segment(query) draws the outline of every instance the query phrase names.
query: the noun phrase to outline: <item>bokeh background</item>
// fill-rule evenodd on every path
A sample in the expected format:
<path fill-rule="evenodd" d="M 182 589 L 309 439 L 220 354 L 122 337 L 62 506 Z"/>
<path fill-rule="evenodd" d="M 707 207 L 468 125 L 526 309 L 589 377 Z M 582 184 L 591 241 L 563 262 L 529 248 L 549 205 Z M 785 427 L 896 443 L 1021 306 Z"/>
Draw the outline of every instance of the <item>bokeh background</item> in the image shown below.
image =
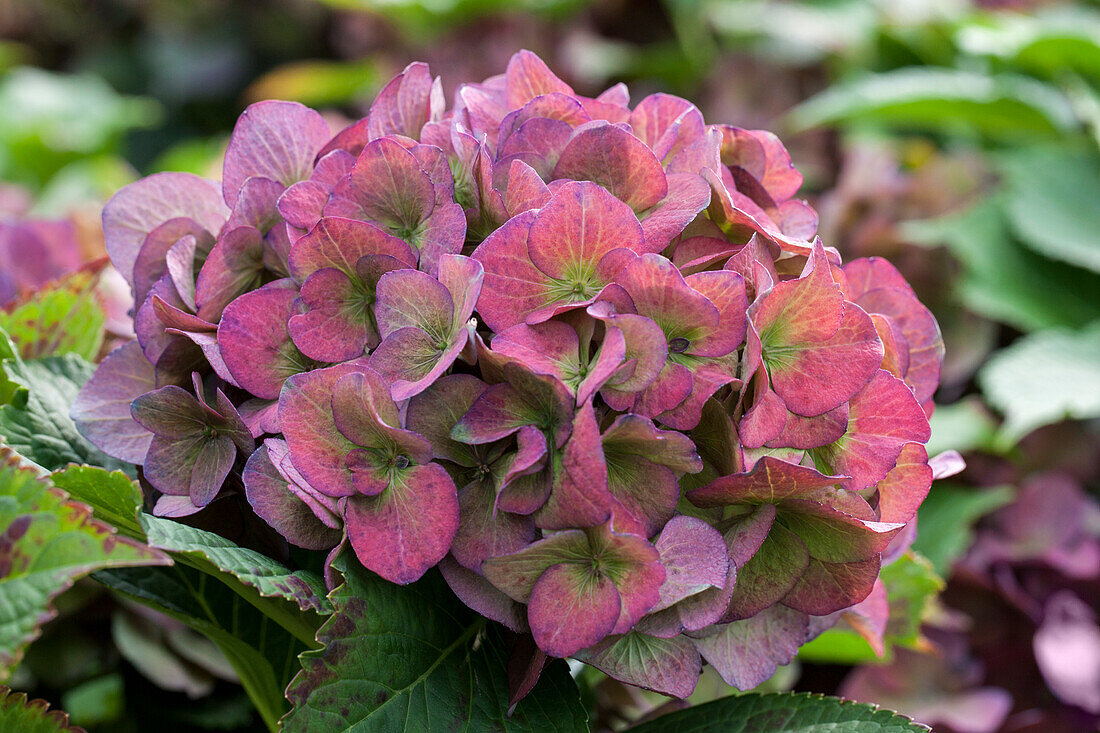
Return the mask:
<path fill-rule="evenodd" d="M 218 178 L 221 154 L 238 113 L 250 102 L 270 98 L 301 100 L 337 120 L 361 117 L 381 85 L 411 60 L 428 60 L 450 97 L 457 83 L 500 73 L 515 49 L 533 49 L 582 94 L 626 81 L 635 101 L 657 90 L 694 100 L 708 121 L 776 131 L 788 146 L 821 218 L 820 236 L 848 257 L 879 255 L 894 261 L 937 315 L 948 347 L 929 452 L 959 449 L 969 465 L 961 475 L 937 483 L 920 512 L 917 548 L 929 562 L 900 566 L 887 578 L 892 617 L 887 653 L 879 657 L 848 624 L 812 643 L 765 686 L 837 694 L 900 710 L 942 731 L 1055 733 L 1100 730 L 1100 305 L 1100 4 L 1014 0 L 293 0 L 0 0 L 0 301 L 11 313 L 28 291 L 103 254 L 98 210 L 116 188 L 151 172 L 180 169 Z M 60 599 L 60 615 L 32 647 L 10 684 L 60 706 L 90 731 L 259 730 L 263 729 L 217 649 L 184 627 L 113 600 L 92 583 L 81 583 Z M 619 730 L 669 701 L 624 687 L 589 670 L 582 681 L 596 730 Z M 731 693 L 705 675 L 695 699 Z M 120 337 L 126 331 L 125 302 L 107 315 Z M 29 266 L 28 246 L 49 253 Z"/>

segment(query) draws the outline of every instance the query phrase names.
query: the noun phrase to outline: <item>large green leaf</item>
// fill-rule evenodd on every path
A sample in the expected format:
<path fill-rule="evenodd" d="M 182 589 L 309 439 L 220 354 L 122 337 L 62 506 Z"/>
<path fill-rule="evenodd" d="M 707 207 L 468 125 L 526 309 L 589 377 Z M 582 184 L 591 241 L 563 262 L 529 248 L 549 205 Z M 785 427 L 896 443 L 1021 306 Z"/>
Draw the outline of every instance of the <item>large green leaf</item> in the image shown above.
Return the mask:
<path fill-rule="evenodd" d="M 275 732 L 278 720 L 288 706 L 283 694 L 286 685 L 298 669 L 297 655 L 309 647 L 260 611 L 227 585 L 200 571 L 177 562 L 173 568 L 125 568 L 98 572 L 93 577 L 129 600 L 148 606 L 185 624 L 214 642 L 229 661 L 253 703 L 269 729 Z"/>
<path fill-rule="evenodd" d="M 216 577 L 305 643 L 312 644 L 321 620 L 317 615 L 331 612 L 322 579 L 311 572 L 302 570 L 292 571 L 281 563 L 253 550 L 241 547 L 221 536 L 168 519 L 141 514 L 139 519 L 151 546 L 171 552 L 174 558 L 202 572 Z"/>
<path fill-rule="evenodd" d="M 869 705 L 808 693 L 782 693 L 752 694 L 732 696 L 662 716 L 631 729 L 631 733 L 756 733 L 925 733 L 930 729 L 894 713 Z"/>
<path fill-rule="evenodd" d="M 1076 124 L 1073 110 L 1063 96 L 1054 88 L 1026 77 L 1009 75 L 994 76 L 959 70 L 911 67 L 879 74 L 872 74 L 830 88 L 798 106 L 790 114 L 790 122 L 797 130 L 849 122 L 875 122 L 906 129 L 930 130 L 971 135 L 976 131 L 998 138 L 1017 138 L 1040 135 L 1058 136 Z"/>
<path fill-rule="evenodd" d="M 137 519 L 143 500 L 140 485 L 121 471 L 109 471 L 99 467 L 73 464 L 54 472 L 51 476 L 52 482 L 75 498 L 91 506 L 96 517 L 110 524 L 129 536 L 144 540 L 145 534 Z"/>
<path fill-rule="evenodd" d="M 1061 330 L 1040 332 L 1028 335 L 993 355 L 978 373 L 978 381 L 989 404 L 1006 415 L 998 439 L 1003 445 L 1010 446 L 1036 428 L 1068 418 L 1087 419 L 1100 416 L 1100 321 L 1079 332 Z"/>
<path fill-rule="evenodd" d="M 1006 180 L 1004 207 L 1014 232 L 1023 243 L 1041 254 L 1100 273 L 1100 182 L 1100 157 L 1088 151 L 1057 148 L 1052 149 L 1037 148 L 1018 150 L 998 157 Z"/>
<path fill-rule="evenodd" d="M 911 241 L 933 246 L 946 245 L 964 266 L 964 273 L 955 283 L 956 296 L 973 311 L 1026 331 L 1057 327 L 1080 328 L 1100 317 L 1100 300 L 1092 296 L 1100 290 L 1100 277 L 1095 273 L 1049 259 L 1023 246 L 1010 236 L 999 196 L 995 195 L 961 212 L 937 219 L 906 222 L 902 230 Z"/>
<path fill-rule="evenodd" d="M 982 516 L 1010 502 L 1014 496 L 1011 487 L 978 489 L 937 482 L 919 509 L 918 518 L 919 531 L 913 547 L 931 562 L 936 572 L 942 576 L 948 575 L 955 560 L 963 554 L 970 545 L 973 537 L 971 526 Z"/>
<path fill-rule="evenodd" d="M 66 713 L 58 710 L 50 710 L 48 702 L 39 699 L 30 700 L 24 692 L 16 692 L 5 686 L 0 686 L 0 730 L 16 733 L 84 733 L 84 729 L 72 726 Z"/>
<path fill-rule="evenodd" d="M 102 266 L 95 268 L 78 271 L 33 293 L 30 297 L 16 304 L 8 310 L 0 311 L 0 327 L 6 331 L 18 348 L 23 358 L 29 359 L 38 357 L 74 353 L 88 360 L 94 360 L 99 354 L 104 338 L 105 313 L 98 299 L 96 288 Z"/>
<path fill-rule="evenodd" d="M 283 722 L 286 733 L 341 730 L 397 732 L 435 730 L 492 731 L 587 731 L 586 717 L 576 688 L 562 661 L 549 664 L 536 688 L 508 716 L 507 647 L 500 628 L 489 624 L 459 603 L 435 571 L 411 586 L 397 587 L 364 570 L 355 559 L 344 556 L 336 562 L 346 580 L 331 596 L 337 611 L 317 633 L 325 648 L 302 655 L 302 670 L 286 691 L 295 707 Z"/>
<path fill-rule="evenodd" d="M 73 501 L 63 492 L 53 487 L 33 469 L 20 464 L 20 458 L 5 448 L 0 448 L 0 548 L 0 679 L 6 678 L 11 669 L 21 659 L 25 645 L 38 636 L 41 625 L 54 616 L 53 599 L 72 585 L 77 578 L 102 568 L 170 564 L 170 559 L 163 553 L 116 534 L 113 528 L 93 518 L 89 507 Z"/>
<path fill-rule="evenodd" d="M 96 465 L 112 469 L 133 468 L 105 455 L 79 434 L 73 421 L 69 416 L 69 409 L 80 389 L 94 371 L 94 366 L 73 354 L 27 361 L 6 361 L 0 366 L 8 376 L 27 389 L 25 399 L 0 406 L 0 434 L 5 442 L 26 458 L 48 470 L 55 470 L 71 463 Z"/>

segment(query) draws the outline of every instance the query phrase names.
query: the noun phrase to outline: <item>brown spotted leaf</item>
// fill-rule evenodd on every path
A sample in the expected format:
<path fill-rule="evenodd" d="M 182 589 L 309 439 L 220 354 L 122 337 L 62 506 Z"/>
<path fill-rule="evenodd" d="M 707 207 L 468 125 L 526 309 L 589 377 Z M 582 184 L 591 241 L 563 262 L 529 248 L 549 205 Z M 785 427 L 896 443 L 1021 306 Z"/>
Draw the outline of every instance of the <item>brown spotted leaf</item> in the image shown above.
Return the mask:
<path fill-rule="evenodd" d="M 68 495 L 43 478 L 6 447 L 0 447 L 0 607 L 0 679 L 4 679 L 22 656 L 24 647 L 38 635 L 41 626 L 56 614 L 51 602 L 78 578 L 103 568 L 170 564 L 171 560 L 164 553 L 116 533 L 114 528 L 94 518 L 89 506 L 70 500 Z"/>

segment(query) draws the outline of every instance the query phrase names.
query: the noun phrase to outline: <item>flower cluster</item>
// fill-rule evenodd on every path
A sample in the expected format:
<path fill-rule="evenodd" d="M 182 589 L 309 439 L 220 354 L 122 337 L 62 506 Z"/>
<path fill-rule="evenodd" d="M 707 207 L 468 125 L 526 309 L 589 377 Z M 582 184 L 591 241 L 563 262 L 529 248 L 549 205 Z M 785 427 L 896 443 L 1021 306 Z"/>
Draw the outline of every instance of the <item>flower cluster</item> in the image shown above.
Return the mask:
<path fill-rule="evenodd" d="M 502 75 L 458 87 L 451 110 L 425 64 L 412 64 L 382 90 L 366 118 L 333 135 L 322 116 L 294 102 L 261 102 L 244 111 L 227 148 L 221 185 L 187 174 L 159 173 L 120 190 L 103 212 L 108 251 L 134 289 L 137 339 L 108 356 L 72 410 L 83 433 L 109 454 L 141 465 L 161 515 L 184 516 L 242 487 L 256 513 L 295 546 L 335 552 L 347 544 L 366 568 L 395 583 L 410 583 L 436 565 L 458 597 L 477 612 L 531 636 L 546 655 L 579 658 L 627 682 L 681 697 L 691 694 L 704 658 L 735 686 L 756 685 L 831 619 L 871 594 L 881 563 L 904 549 L 912 518 L 933 477 L 923 445 L 943 352 L 937 324 L 896 270 L 877 258 L 848 263 L 814 237 L 817 214 L 795 196 L 802 179 L 773 134 L 708 123 L 690 102 L 661 93 L 631 105 L 621 84 L 592 99 L 576 94 L 531 52 L 519 52 Z"/>

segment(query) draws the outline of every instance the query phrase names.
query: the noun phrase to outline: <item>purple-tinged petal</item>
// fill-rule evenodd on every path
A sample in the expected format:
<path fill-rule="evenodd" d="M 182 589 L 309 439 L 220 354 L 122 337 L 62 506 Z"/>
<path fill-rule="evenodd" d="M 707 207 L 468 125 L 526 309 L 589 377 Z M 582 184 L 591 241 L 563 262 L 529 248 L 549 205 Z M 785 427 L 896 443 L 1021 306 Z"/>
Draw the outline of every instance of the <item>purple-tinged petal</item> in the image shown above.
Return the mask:
<path fill-rule="evenodd" d="M 238 408 L 239 415 L 248 428 L 255 439 L 265 434 L 276 434 L 281 432 L 278 421 L 278 414 L 279 400 L 261 400 L 257 398 L 250 398 L 242 403 Z"/>
<path fill-rule="evenodd" d="M 638 211 L 646 242 L 646 251 L 661 251 L 691 223 L 709 204 L 711 197 L 711 189 L 708 183 L 698 175 L 690 173 L 674 173 L 666 175 L 667 187 L 667 195 L 647 209 Z"/>
<path fill-rule="evenodd" d="M 380 138 L 367 143 L 349 174 L 334 188 L 333 197 L 346 201 L 341 209 L 347 208 L 348 213 L 357 213 L 363 218 L 376 222 L 402 239 L 414 232 L 431 213 L 435 205 L 435 192 L 431 179 L 421 168 L 415 156 L 393 138 Z"/>
<path fill-rule="evenodd" d="M 182 440 L 175 440 L 156 436 L 151 444 L 143 469 L 143 475 L 156 488 L 165 493 L 180 495 L 188 495 L 196 506 L 203 507 L 213 500 L 233 466 L 237 454 L 233 441 L 226 437 L 207 438 L 201 436 Z"/>
<path fill-rule="evenodd" d="M 784 526 L 800 536 L 812 558 L 834 563 L 849 563 L 862 561 L 883 551 L 904 524 L 897 522 L 883 522 L 861 519 L 827 505 L 813 501 L 793 499 L 782 503 L 781 520 Z"/>
<path fill-rule="evenodd" d="M 666 571 L 666 578 L 660 589 L 660 599 L 652 610 L 661 610 L 710 588 L 724 588 L 729 572 L 730 560 L 725 542 L 721 534 L 703 520 L 681 514 L 667 523 L 655 543 L 662 564 Z"/>
<path fill-rule="evenodd" d="M 167 256 L 172 247 L 186 236 L 193 236 L 196 242 L 201 241 L 203 250 L 208 251 L 213 245 L 213 236 L 198 223 L 189 218 L 173 218 L 155 227 L 144 239 L 136 252 L 130 274 L 127 279 L 133 287 L 135 303 L 143 303 L 155 283 L 168 271 Z"/>
<path fill-rule="evenodd" d="M 449 587 L 462 602 L 479 614 L 497 622 L 518 633 L 526 633 L 529 629 L 524 606 L 511 599 L 478 574 L 464 567 L 448 555 L 439 563 L 438 567 Z"/>
<path fill-rule="evenodd" d="M 298 293 L 294 290 L 282 288 L 262 288 L 240 296 L 225 308 L 218 329 L 218 344 L 223 360 L 239 385 L 257 397 L 277 400 L 286 377 L 309 370 L 313 364 L 294 345 L 287 327 L 287 321 L 295 311 L 293 306 Z"/>
<path fill-rule="evenodd" d="M 621 613 L 621 598 L 615 584 L 609 577 L 600 575 L 591 576 L 587 567 L 565 563 L 552 566 L 541 575 L 533 588 L 528 606 L 528 620 L 536 643 L 546 654 L 557 657 L 567 657 L 602 640 L 613 630 Z"/>
<path fill-rule="evenodd" d="M 217 322 L 226 306 L 236 297 L 259 286 L 262 282 L 263 264 L 263 240 L 259 231 L 251 227 L 239 227 L 224 234 L 214 246 L 200 271 L 196 281 L 195 294 L 199 317 L 209 322 Z"/>
<path fill-rule="evenodd" d="M 770 528 L 763 542 L 748 561 L 738 567 L 738 575 L 729 606 L 723 620 L 733 620 L 749 618 L 785 598 L 800 580 L 812 561 L 805 545 L 799 537 L 776 521 Z M 755 517 L 751 515 L 747 521 L 753 531 L 767 516 Z M 731 552 L 731 556 L 736 562 L 738 558 Z M 727 531 L 727 543 L 731 538 Z"/>
<path fill-rule="evenodd" d="M 187 235 L 176 242 L 168 251 L 165 259 L 167 272 L 178 294 L 189 310 L 193 312 L 196 308 L 195 297 L 195 277 L 194 268 L 196 255 L 197 241 L 194 236 Z"/>
<path fill-rule="evenodd" d="M 573 400 L 566 387 L 554 377 L 534 374 L 514 363 L 506 363 L 504 369 L 505 383 L 493 385 L 481 395 L 468 412 L 453 428 L 450 436 L 461 443 L 474 444 L 490 443 L 510 435 L 526 425 L 535 425 L 546 431 L 553 439 L 554 447 L 561 447 L 570 433 L 573 417 Z"/>
<path fill-rule="evenodd" d="M 454 317 L 454 305 L 450 291 L 435 278 L 423 272 L 409 269 L 386 272 L 377 282 L 377 300 L 375 311 L 380 335 L 384 339 L 397 330 L 412 327 L 435 334 L 446 335 L 450 333 Z"/>
<path fill-rule="evenodd" d="M 298 103 L 269 100 L 250 105 L 237 121 L 225 154 L 222 181 L 222 189 L 225 203 L 232 206 L 246 180 L 252 177 L 264 177 L 278 182 L 285 187 L 309 177 L 316 155 L 329 139 L 331 135 L 328 125 L 320 114 Z"/>
<path fill-rule="evenodd" d="M 283 475 L 270 455 L 270 446 L 283 441 L 269 441 L 253 453 L 244 467 L 242 475 L 246 496 L 254 511 L 283 537 L 293 544 L 310 550 L 324 550 L 335 546 L 342 537 L 342 524 L 335 514 L 335 502 L 330 499 L 331 506 L 326 506 L 310 493 L 306 486 L 296 484 Z M 320 518 L 319 511 L 328 519 L 327 523 Z"/>
<path fill-rule="evenodd" d="M 170 385 L 141 395 L 134 400 L 131 406 L 131 413 L 135 421 L 158 436 L 176 439 L 187 438 L 201 433 L 202 429 L 218 418 L 218 413 L 198 400 L 194 395 L 175 385 Z"/>
<path fill-rule="evenodd" d="M 490 558 L 517 552 L 535 541 L 538 535 L 534 522 L 529 517 L 495 510 L 496 494 L 491 480 L 478 480 L 458 491 L 458 504 L 461 521 L 450 549 L 452 555 L 457 562 L 475 572 L 480 570 L 482 562 Z"/>
<path fill-rule="evenodd" d="M 614 500 L 608 488 L 608 467 L 602 450 L 599 429 L 592 403 L 588 402 L 578 409 L 561 460 L 560 470 L 554 470 L 554 485 L 549 499 L 536 516 L 536 525 L 545 530 L 557 530 L 602 525 L 611 517 Z"/>
<path fill-rule="evenodd" d="M 403 327 L 389 334 L 371 355 L 369 361 L 370 367 L 382 375 L 390 385 L 390 392 L 393 399 L 400 401 L 407 399 L 421 392 L 429 386 L 453 364 L 466 344 L 466 333 L 460 330 L 451 342 L 441 341 L 418 327 Z"/>
<path fill-rule="evenodd" d="M 279 198 L 277 204 L 278 213 L 292 226 L 304 230 L 312 229 L 320 219 L 336 184 L 349 173 L 355 162 L 355 157 L 344 150 L 336 149 L 319 159 L 312 175 L 308 180 L 296 183 L 285 190 Z"/>
<path fill-rule="evenodd" d="M 906 442 L 926 443 L 930 434 L 929 424 L 922 409 L 907 386 L 884 370 L 879 370 L 867 385 L 851 398 L 849 405 L 849 420 L 847 432 L 835 443 L 815 449 L 812 453 L 834 471 L 852 477 L 842 482 L 843 486 L 852 491 L 858 491 L 880 482 L 894 466 Z"/>
<path fill-rule="evenodd" d="M 120 189 L 104 207 L 103 216 L 104 235 L 107 252 L 116 268 L 132 286 L 135 262 L 148 234 L 169 220 L 179 218 L 190 218 L 206 232 L 218 232 L 229 212 L 215 183 L 191 174 L 174 172 L 154 174 Z"/>
<path fill-rule="evenodd" d="M 433 80 L 428 65 L 421 62 L 415 62 L 410 64 L 381 90 L 371 105 L 367 119 L 367 132 L 371 140 L 388 135 L 401 135 L 415 140 L 420 138 L 421 130 L 426 123 L 441 116 L 445 102 L 439 77 Z"/>
<path fill-rule="evenodd" d="M 773 606 L 750 618 L 716 626 L 692 634 L 694 644 L 703 657 L 728 684 L 740 690 L 749 690 L 768 680 L 779 666 L 788 664 L 806 639 L 808 628 L 808 620 L 805 614 L 780 606 Z"/>
<path fill-rule="evenodd" d="M 849 411 L 848 404 L 845 403 L 834 409 L 814 417 L 804 417 L 788 412 L 782 431 L 776 438 L 766 441 L 766 445 L 773 448 L 787 447 L 805 450 L 820 447 L 836 441 L 847 431 Z"/>
<path fill-rule="evenodd" d="M 451 439 L 451 430 L 489 387 L 478 378 L 468 374 L 454 374 L 439 378 L 426 390 L 413 397 L 409 403 L 406 416 L 406 428 L 423 436 L 430 442 L 435 457 L 451 461 L 465 467 L 475 467 L 478 462 L 477 452 L 468 445 Z"/>
<path fill-rule="evenodd" d="M 281 219 L 276 206 L 279 198 L 286 188 L 282 183 L 265 177 L 250 177 L 244 181 L 234 203 L 232 211 L 224 227 L 225 232 L 240 226 L 251 226 L 266 235 Z"/>
<path fill-rule="evenodd" d="M 880 557 L 876 555 L 866 560 L 847 563 L 833 563 L 811 558 L 802 576 L 782 599 L 783 604 L 793 609 L 817 616 L 826 615 L 849 607 L 865 599 L 870 593 L 878 576 L 880 565 Z"/>
<path fill-rule="evenodd" d="M 580 181 L 595 181 L 636 212 L 645 211 L 666 197 L 669 191 L 661 163 L 647 145 L 629 132 L 615 125 L 592 123 L 576 133 L 562 152 L 553 171 L 553 179 L 565 178 Z M 648 251 L 659 251 L 653 243 L 647 242 Z"/>
<path fill-rule="evenodd" d="M 100 363 L 92 377 L 77 396 L 71 408 L 70 414 L 81 434 L 107 454 L 129 463 L 142 464 L 153 434 L 135 421 L 131 415 L 130 406 L 135 398 L 155 388 L 154 368 L 145 357 L 138 342 L 131 341 L 115 349 Z"/>
<path fill-rule="evenodd" d="M 567 84 L 557 77 L 537 55 L 527 50 L 520 50 L 512 56 L 507 67 L 504 78 L 506 93 L 505 101 L 509 109 L 518 109 L 537 96 L 556 92 L 572 95 L 573 91 Z"/>
<path fill-rule="evenodd" d="M 707 298 L 718 310 L 719 320 L 716 328 L 705 330 L 691 339 L 691 343 L 684 352 L 692 355 L 716 357 L 723 356 L 738 348 L 745 339 L 747 328 L 746 311 L 749 305 L 746 293 L 744 280 L 740 274 L 726 270 L 695 273 L 685 278 L 686 285 Z"/>
<path fill-rule="evenodd" d="M 584 532 L 579 530 L 568 530 L 551 534 L 514 553 L 488 559 L 482 563 L 481 573 L 497 588 L 519 603 L 528 603 L 537 580 L 547 569 L 559 563 L 572 562 L 576 563 L 587 562 L 592 554 L 588 539 Z"/>
<path fill-rule="evenodd" d="M 683 699 L 689 697 L 694 690 L 701 672 L 702 665 L 699 653 L 691 641 L 681 636 L 666 639 L 648 635 L 635 631 L 622 636 L 607 638 L 593 647 L 574 654 L 576 658 L 602 671 L 615 679 L 645 689 Z"/>
<path fill-rule="evenodd" d="M 445 557 L 459 526 L 459 510 L 457 493 L 452 479 L 440 464 L 428 463 L 395 472 L 386 491 L 374 496 L 357 495 L 346 499 L 345 518 L 349 542 L 365 567 L 394 583 L 407 584 L 419 579 L 425 572 Z"/>
<path fill-rule="evenodd" d="M 296 348 L 310 358 L 334 363 L 362 356 L 367 347 L 379 341 L 372 317 L 373 292 L 367 294 L 358 282 L 334 267 L 314 271 L 303 284 L 295 310 L 289 317 L 286 328 Z M 399 261 L 380 255 L 365 258 L 385 259 L 394 270 L 403 267 Z"/>
<path fill-rule="evenodd" d="M 918 443 L 906 443 L 898 457 L 896 465 L 891 469 L 884 479 L 877 484 L 878 498 L 878 516 L 882 522 L 907 522 L 916 516 L 917 510 L 930 490 L 933 478 L 933 471 L 924 446 Z"/>
<path fill-rule="evenodd" d="M 928 459 L 928 464 L 932 471 L 932 478 L 936 480 L 953 476 L 958 474 L 965 470 L 967 464 L 958 451 L 952 450 L 948 450 Z"/>
<path fill-rule="evenodd" d="M 797 465 L 769 456 L 764 456 L 749 471 L 720 478 L 705 487 L 689 492 L 687 497 L 695 506 L 705 507 L 720 506 L 744 503 L 777 503 L 792 499 L 815 498 L 826 488 L 838 485 L 845 477 L 825 475 L 813 468 Z"/>
<path fill-rule="evenodd" d="M 369 369 L 342 376 L 333 387 L 331 401 L 334 420 L 337 429 L 357 446 L 374 449 L 371 455 L 372 465 L 376 467 L 393 468 L 391 463 L 382 463 L 392 454 L 402 455 L 416 463 L 424 464 L 431 460 L 431 445 L 425 438 L 413 432 L 400 428 L 398 409 L 390 397 L 388 386 L 377 372 Z"/>
<path fill-rule="evenodd" d="M 362 257 L 370 255 L 385 255 L 397 259 L 410 269 L 416 266 L 416 256 L 407 243 L 370 223 L 337 217 L 327 217 L 320 220 L 312 231 L 293 245 L 290 258 L 291 275 L 301 284 L 315 271 L 325 268 L 335 268 L 349 276 L 356 275 L 356 265 Z"/>
<path fill-rule="evenodd" d="M 288 446 L 293 464 L 309 484 L 327 496 L 349 496 L 355 493 L 352 471 L 345 466 L 345 456 L 357 447 L 337 429 L 332 410 L 332 396 L 337 381 L 345 375 L 367 370 L 363 364 L 345 363 L 292 376 L 285 381 L 279 402 L 278 421 Z"/>
<path fill-rule="evenodd" d="M 666 164 L 685 148 L 705 134 L 705 123 L 702 115 L 696 107 L 688 101 L 672 95 L 657 93 L 648 96 L 641 100 L 630 114 L 629 122 L 634 134 L 649 146 L 660 160 Z"/>
<path fill-rule="evenodd" d="M 551 197 L 550 191 L 536 171 L 529 165 L 520 160 L 514 160 L 509 163 L 508 172 L 503 200 L 503 204 L 508 217 L 512 217 L 524 211 L 535 209 L 539 209 L 548 202 Z"/>

